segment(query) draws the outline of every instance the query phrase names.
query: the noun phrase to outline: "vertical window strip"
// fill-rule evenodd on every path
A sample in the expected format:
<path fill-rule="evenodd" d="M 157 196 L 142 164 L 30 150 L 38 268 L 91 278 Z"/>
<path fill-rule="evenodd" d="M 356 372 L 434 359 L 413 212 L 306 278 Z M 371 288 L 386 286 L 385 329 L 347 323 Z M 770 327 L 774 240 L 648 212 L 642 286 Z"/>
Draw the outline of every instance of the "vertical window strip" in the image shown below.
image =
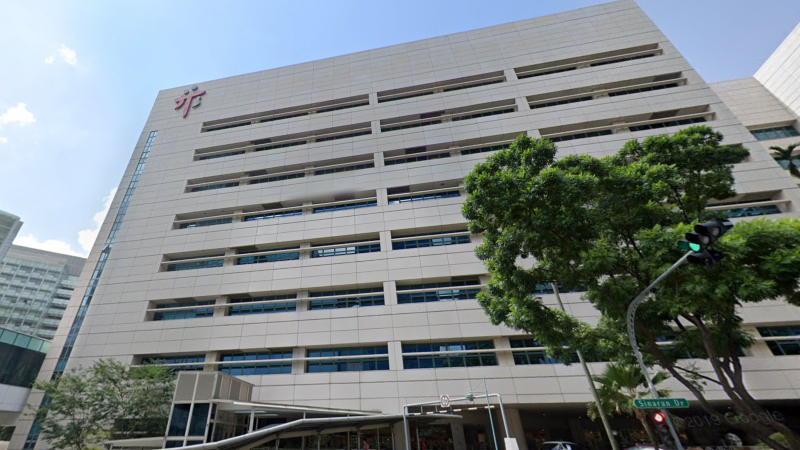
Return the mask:
<path fill-rule="evenodd" d="M 111 249 L 127 210 L 129 203 L 145 165 L 155 138 L 157 134 L 157 130 L 150 133 L 141 154 L 133 175 L 130 181 L 117 213 L 110 232 L 102 248 L 100 256 L 80 305 L 61 352 L 51 379 L 55 380 L 63 374 L 72 351 L 75 342 L 103 271 Z M 35 420 L 26 438 L 23 450 L 33 450 L 38 440 L 41 427 L 40 420 Z M 44 396 L 40 408 L 49 404 L 51 400 L 48 396 Z"/>

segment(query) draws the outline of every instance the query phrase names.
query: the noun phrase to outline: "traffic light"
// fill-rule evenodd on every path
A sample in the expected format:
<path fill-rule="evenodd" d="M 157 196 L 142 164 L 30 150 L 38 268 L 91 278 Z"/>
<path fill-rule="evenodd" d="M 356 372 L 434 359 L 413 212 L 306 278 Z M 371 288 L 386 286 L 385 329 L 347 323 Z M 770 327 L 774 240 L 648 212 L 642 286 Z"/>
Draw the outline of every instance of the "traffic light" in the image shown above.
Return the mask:
<path fill-rule="evenodd" d="M 687 259 L 688 263 L 702 265 L 708 267 L 717 263 L 725 256 L 718 251 L 708 248 L 718 239 L 734 226 L 732 222 L 726 219 L 715 219 L 714 221 L 696 225 L 693 232 L 686 233 L 685 240 L 678 245 L 682 248 L 693 252 Z"/>
<path fill-rule="evenodd" d="M 663 447 L 668 449 L 672 449 L 676 448 L 676 446 L 667 424 L 666 416 L 663 412 L 659 411 L 654 413 L 652 417 L 655 423 L 655 427 L 660 437 Z"/>

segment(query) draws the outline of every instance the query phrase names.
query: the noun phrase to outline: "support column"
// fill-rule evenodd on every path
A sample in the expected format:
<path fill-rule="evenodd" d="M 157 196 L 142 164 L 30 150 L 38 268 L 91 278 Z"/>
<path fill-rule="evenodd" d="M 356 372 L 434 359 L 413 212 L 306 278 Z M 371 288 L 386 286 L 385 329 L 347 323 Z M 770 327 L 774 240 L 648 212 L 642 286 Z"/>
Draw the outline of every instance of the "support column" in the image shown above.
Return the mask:
<path fill-rule="evenodd" d="M 403 422 L 399 421 L 392 426 L 392 431 L 394 439 L 394 450 L 405 450 L 406 446 L 405 436 Z"/>
<path fill-rule="evenodd" d="M 382 251 L 387 251 L 391 250 L 392 246 L 391 237 L 391 231 L 383 231 L 379 232 L 381 248 Z"/>
<path fill-rule="evenodd" d="M 404 366 L 403 364 L 402 347 L 402 343 L 399 341 L 392 341 L 387 343 L 388 350 L 389 356 L 390 370 L 395 371 L 399 370 L 403 370 Z"/>
<path fill-rule="evenodd" d="M 217 362 L 219 358 L 219 352 L 215 351 L 205 352 L 205 362 Z M 210 372 L 217 371 L 218 367 L 217 365 L 204 365 L 203 370 L 205 372 Z"/>
<path fill-rule="evenodd" d="M 530 106 L 527 100 L 527 98 L 523 97 L 517 97 L 519 98 L 515 98 L 515 101 L 518 111 L 528 111 L 530 110 Z"/>
<path fill-rule="evenodd" d="M 374 155 L 374 164 L 376 168 L 379 168 L 384 167 L 384 156 L 383 152 L 376 152 L 372 155 Z"/>
<path fill-rule="evenodd" d="M 371 122 L 371 130 L 373 135 L 379 134 L 381 132 L 380 129 L 380 121 L 378 120 L 374 120 L 372 121 Z"/>
<path fill-rule="evenodd" d="M 376 195 L 377 205 L 380 206 L 387 206 L 388 204 L 387 189 L 385 188 L 379 188 L 377 189 L 376 190 Z"/>
<path fill-rule="evenodd" d="M 292 361 L 292 374 L 298 374 L 305 373 L 305 361 Z M 297 347 L 293 349 L 293 358 L 304 358 L 306 353 L 305 348 Z"/>
<path fill-rule="evenodd" d="M 504 74 L 505 76 L 507 81 L 514 81 L 518 80 L 516 73 L 514 69 L 506 69 L 504 70 Z"/>
<path fill-rule="evenodd" d="M 308 309 L 308 302 L 306 301 L 297 301 L 296 304 L 296 311 L 300 312 L 303 311 L 307 311 Z M 309 291 L 299 291 L 295 294 L 297 295 L 297 299 L 306 299 L 310 297 L 310 295 Z"/>
<path fill-rule="evenodd" d="M 450 423 L 451 427 L 451 431 L 453 440 L 454 450 L 466 450 L 466 443 L 463 424 L 459 422 L 454 421 Z"/>
<path fill-rule="evenodd" d="M 387 281 L 383 283 L 384 297 L 384 305 L 397 305 L 397 296 L 396 285 L 394 281 Z"/>
<path fill-rule="evenodd" d="M 528 450 L 524 431 L 519 410 L 516 408 L 510 408 L 506 407 L 506 415 L 509 427 L 509 430 L 511 437 L 516 439 L 518 446 L 520 450 Z"/>
<path fill-rule="evenodd" d="M 224 317 L 226 313 L 226 309 L 224 308 L 215 308 L 213 312 L 213 317 Z M 228 300 L 228 296 L 219 296 L 221 297 L 217 297 L 215 301 L 215 305 L 221 305 L 226 304 Z"/>

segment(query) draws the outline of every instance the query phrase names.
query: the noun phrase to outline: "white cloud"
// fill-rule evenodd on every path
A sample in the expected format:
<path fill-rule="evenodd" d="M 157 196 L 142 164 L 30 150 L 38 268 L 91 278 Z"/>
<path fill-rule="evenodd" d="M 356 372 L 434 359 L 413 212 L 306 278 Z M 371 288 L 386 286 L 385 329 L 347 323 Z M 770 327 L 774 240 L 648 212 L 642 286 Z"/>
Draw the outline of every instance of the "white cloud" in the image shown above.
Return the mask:
<path fill-rule="evenodd" d="M 52 64 L 55 60 L 55 55 L 51 55 L 46 58 L 45 57 L 44 63 L 47 64 Z"/>
<path fill-rule="evenodd" d="M 77 66 L 77 59 L 75 50 L 69 48 L 62 44 L 58 51 L 61 58 L 67 63 L 73 66 Z M 44 61 L 47 62 L 47 60 Z"/>
<path fill-rule="evenodd" d="M 72 249 L 70 244 L 57 240 L 49 239 L 42 241 L 39 240 L 29 233 L 28 235 L 18 235 L 13 242 L 12 244 L 27 247 L 34 248 L 42 250 L 71 255 L 85 257 L 86 255 L 75 251 Z"/>
<path fill-rule="evenodd" d="M 92 219 L 96 226 L 92 229 L 83 230 L 78 232 L 78 241 L 82 248 L 87 255 L 93 246 L 99 232 L 101 226 L 109 210 L 112 201 L 117 190 L 116 186 L 110 191 L 108 195 L 103 198 L 103 209 L 95 214 Z"/>
<path fill-rule="evenodd" d="M 117 188 L 113 188 L 108 195 L 103 198 L 103 209 L 95 214 L 92 218 L 95 225 L 93 229 L 82 230 L 78 232 L 78 241 L 83 251 L 77 251 L 72 248 L 71 244 L 61 241 L 52 239 L 40 240 L 31 234 L 25 235 L 18 235 L 12 244 L 49 251 L 77 256 L 86 257 L 93 246 L 99 232 L 101 226 L 109 210 L 111 202 L 116 194 Z"/>
<path fill-rule="evenodd" d="M 0 144 L 4 144 L 8 143 L 8 138 L 6 137 L 0 137 Z"/>
<path fill-rule="evenodd" d="M 16 123 L 23 125 L 34 123 L 36 120 L 33 114 L 26 109 L 26 103 L 18 103 L 16 107 L 9 107 L 6 111 L 0 118 L 0 123 L 6 124 L 7 123 Z"/>

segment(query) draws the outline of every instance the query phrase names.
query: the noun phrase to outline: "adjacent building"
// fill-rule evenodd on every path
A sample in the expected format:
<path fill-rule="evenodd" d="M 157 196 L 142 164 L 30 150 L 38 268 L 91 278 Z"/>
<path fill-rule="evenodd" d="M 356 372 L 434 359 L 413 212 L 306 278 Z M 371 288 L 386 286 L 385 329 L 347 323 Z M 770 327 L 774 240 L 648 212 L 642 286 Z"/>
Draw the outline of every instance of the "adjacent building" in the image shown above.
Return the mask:
<path fill-rule="evenodd" d="M 793 144 L 800 144 L 800 126 L 797 121 L 800 116 L 800 24 L 798 24 L 778 48 L 752 77 L 709 84 L 714 91 L 765 148 L 774 147 L 784 148 Z M 788 157 L 773 150 L 769 150 L 780 166 L 788 170 L 791 163 L 800 170 L 800 146 Z M 794 177 L 796 182 L 800 184 L 800 177 Z"/>
<path fill-rule="evenodd" d="M 267 433 L 241 445 L 304 447 L 315 438 L 317 448 L 360 448 L 363 438 L 371 448 L 404 448 L 401 412 L 405 404 L 460 397 L 484 386 L 503 397 L 509 433 L 524 450 L 547 440 L 575 440 L 595 449 L 605 448 L 601 425 L 585 419 L 589 388 L 579 365 L 566 366 L 548 357 L 533 337 L 489 322 L 474 297 L 487 283 L 486 268 L 473 254 L 482 237 L 469 234 L 460 210 L 465 195 L 461 183 L 474 165 L 521 134 L 552 139 L 564 155 L 582 153 L 600 156 L 613 154 L 627 141 L 703 123 L 723 132 L 727 143 L 747 146 L 751 157 L 734 168 L 738 195 L 711 206 L 735 216 L 793 217 L 799 213 L 800 189 L 751 132 L 633 1 L 623 0 L 554 15 L 160 91 L 39 376 L 46 379 L 105 356 L 132 364 L 155 362 L 184 370 L 166 440 L 151 445 L 172 447 L 223 439 L 293 418 L 307 418 L 278 443 Z M 740 312 L 757 342 L 744 356 L 751 392 L 797 425 L 800 387 L 800 310 L 779 300 Z M 495 449 L 486 411 L 468 403 L 458 409 L 463 419 L 442 418 L 434 424 L 415 418 L 413 446 L 424 439 L 426 449 Z M 21 418 L 10 449 L 45 448 L 35 423 Z M 599 313 L 576 292 L 563 294 L 568 312 L 590 323 Z M 635 421 L 614 423 L 624 441 L 644 440 Z M 723 429 L 688 430 L 711 444 Z M 789 123 L 788 110 L 773 102 L 778 117 L 769 126 Z M 705 388 L 710 399 L 723 402 L 726 396 L 710 384 Z M 325 419 L 310 423 L 309 415 L 337 417 L 334 431 Z M 673 383 L 674 396 L 691 396 Z M 552 293 L 543 288 L 539 294 L 555 304 Z M 34 392 L 28 402 L 38 405 L 43 396 Z"/>
<path fill-rule="evenodd" d="M 0 211 L 0 260 L 2 260 L 10 248 L 18 232 L 22 225 L 22 222 L 19 217 L 1 210 Z"/>
<path fill-rule="evenodd" d="M 29 395 L 31 386 L 36 379 L 41 366 L 50 347 L 50 342 L 37 337 L 7 329 L 0 326 L 0 428 L 13 426 L 23 410 Z"/>
<path fill-rule="evenodd" d="M 12 245 L 6 256 L 0 263 L 0 327 L 48 340 L 53 339 L 61 321 L 86 260 L 85 258 L 67 255 L 14 245 Z"/>

